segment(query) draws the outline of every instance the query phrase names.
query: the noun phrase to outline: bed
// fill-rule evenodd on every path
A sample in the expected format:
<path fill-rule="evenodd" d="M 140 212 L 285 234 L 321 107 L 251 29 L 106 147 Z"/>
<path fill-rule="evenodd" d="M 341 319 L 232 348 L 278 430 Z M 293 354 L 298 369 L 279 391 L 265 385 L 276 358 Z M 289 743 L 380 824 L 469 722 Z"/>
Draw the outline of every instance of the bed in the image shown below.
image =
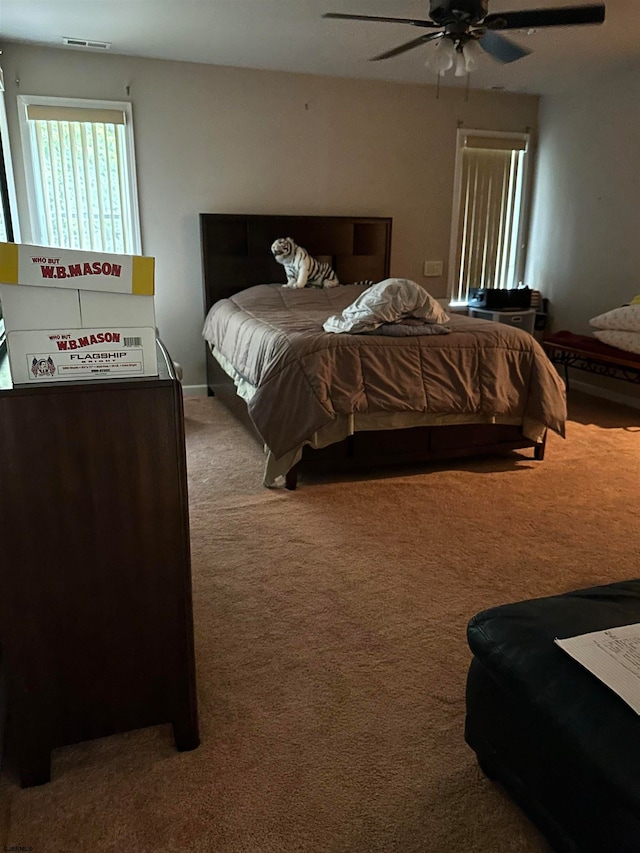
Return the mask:
<path fill-rule="evenodd" d="M 532 336 L 508 325 L 451 315 L 451 335 L 403 338 L 323 333 L 322 321 L 345 308 L 366 285 L 355 283 L 389 278 L 392 222 L 390 218 L 200 214 L 205 299 L 208 393 L 217 396 L 266 448 L 265 486 L 284 482 L 289 490 L 296 487 L 298 471 L 316 468 L 351 469 L 391 463 L 400 464 L 532 448 L 535 459 L 543 460 L 547 428 L 563 434 L 566 412 L 563 383 Z M 271 256 L 270 244 L 280 236 L 290 236 L 313 256 L 331 262 L 342 284 L 338 288 L 293 290 L 277 286 L 285 281 L 284 269 Z"/>

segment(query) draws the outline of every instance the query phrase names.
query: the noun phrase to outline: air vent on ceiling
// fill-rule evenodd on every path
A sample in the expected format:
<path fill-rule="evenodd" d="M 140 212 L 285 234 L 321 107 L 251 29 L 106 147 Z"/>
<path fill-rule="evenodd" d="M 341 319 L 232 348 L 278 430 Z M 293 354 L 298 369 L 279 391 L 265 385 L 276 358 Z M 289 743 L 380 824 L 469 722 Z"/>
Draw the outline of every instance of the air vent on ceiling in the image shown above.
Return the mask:
<path fill-rule="evenodd" d="M 63 37 L 63 43 L 68 46 L 74 47 L 107 50 L 111 48 L 111 43 L 100 41 L 75 38 L 67 37 Z"/>

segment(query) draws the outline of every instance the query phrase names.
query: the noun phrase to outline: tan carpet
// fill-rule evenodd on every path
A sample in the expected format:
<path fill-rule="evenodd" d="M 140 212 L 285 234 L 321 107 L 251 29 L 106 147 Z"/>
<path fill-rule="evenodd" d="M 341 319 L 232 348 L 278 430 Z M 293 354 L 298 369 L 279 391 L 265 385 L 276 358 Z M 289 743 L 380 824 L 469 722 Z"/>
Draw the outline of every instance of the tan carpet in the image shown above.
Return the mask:
<path fill-rule="evenodd" d="M 573 399 L 566 443 L 551 435 L 544 463 L 516 454 L 506 460 L 470 461 L 376 478 L 302 481 L 297 493 L 263 489 L 261 451 L 214 399 L 190 398 L 186 402 L 190 489 L 196 643 L 202 745 L 196 752 L 177 754 L 166 726 L 56 750 L 52 783 L 23 791 L 5 776 L 0 785 L 0 845 L 23 845 L 38 853 L 57 851 L 268 853 L 494 853 L 547 850 L 539 835 L 503 793 L 483 777 L 463 740 L 464 684 L 470 656 L 464 639 L 467 619 L 479 610 L 502 603 L 640 575 L 637 552 L 639 538 L 640 413 L 584 396 Z"/>

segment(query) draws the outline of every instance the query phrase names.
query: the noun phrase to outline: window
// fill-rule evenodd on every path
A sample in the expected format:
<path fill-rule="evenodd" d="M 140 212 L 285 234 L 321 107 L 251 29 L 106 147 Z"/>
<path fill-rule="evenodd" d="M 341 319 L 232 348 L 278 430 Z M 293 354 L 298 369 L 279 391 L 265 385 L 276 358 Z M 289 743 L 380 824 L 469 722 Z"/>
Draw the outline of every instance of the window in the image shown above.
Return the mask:
<path fill-rule="evenodd" d="M 131 105 L 127 103 L 75 100 L 19 95 L 18 101 L 33 243 L 47 246 L 133 254 L 141 254 L 140 232 L 136 186 Z"/>
<path fill-rule="evenodd" d="M 4 81 L 2 71 L 0 67 L 0 242 L 16 242 L 20 240 L 18 224 L 16 197 L 13 176 L 9 137 L 4 98 Z M 0 303 L 0 355 L 6 345 L 5 325 L 3 320 L 2 307 Z"/>
<path fill-rule="evenodd" d="M 450 266 L 450 299 L 452 303 L 467 303 L 470 288 L 514 288 L 519 285 L 524 257 L 522 242 L 526 189 L 527 154 L 529 146 L 529 134 L 506 134 L 458 130 L 458 137 Z"/>
<path fill-rule="evenodd" d="M 0 242 L 13 242 L 13 231 L 9 200 L 7 175 L 5 166 L 4 157 L 5 135 L 0 132 Z"/>

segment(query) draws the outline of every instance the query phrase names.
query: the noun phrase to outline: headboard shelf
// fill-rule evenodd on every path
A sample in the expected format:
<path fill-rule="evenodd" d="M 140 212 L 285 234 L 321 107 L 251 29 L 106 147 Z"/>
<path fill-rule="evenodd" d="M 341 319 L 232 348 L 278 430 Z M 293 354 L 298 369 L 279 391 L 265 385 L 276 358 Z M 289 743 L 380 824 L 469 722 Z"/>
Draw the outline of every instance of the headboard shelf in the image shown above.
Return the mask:
<path fill-rule="evenodd" d="M 313 256 L 329 259 L 340 281 L 345 284 L 366 279 L 377 281 L 389 277 L 392 219 L 385 217 L 312 216 L 219 214 L 201 213 L 200 218 L 206 312 L 217 301 L 257 284 L 285 282 L 284 270 L 272 257 L 270 246 L 277 237 L 290 237 Z"/>

